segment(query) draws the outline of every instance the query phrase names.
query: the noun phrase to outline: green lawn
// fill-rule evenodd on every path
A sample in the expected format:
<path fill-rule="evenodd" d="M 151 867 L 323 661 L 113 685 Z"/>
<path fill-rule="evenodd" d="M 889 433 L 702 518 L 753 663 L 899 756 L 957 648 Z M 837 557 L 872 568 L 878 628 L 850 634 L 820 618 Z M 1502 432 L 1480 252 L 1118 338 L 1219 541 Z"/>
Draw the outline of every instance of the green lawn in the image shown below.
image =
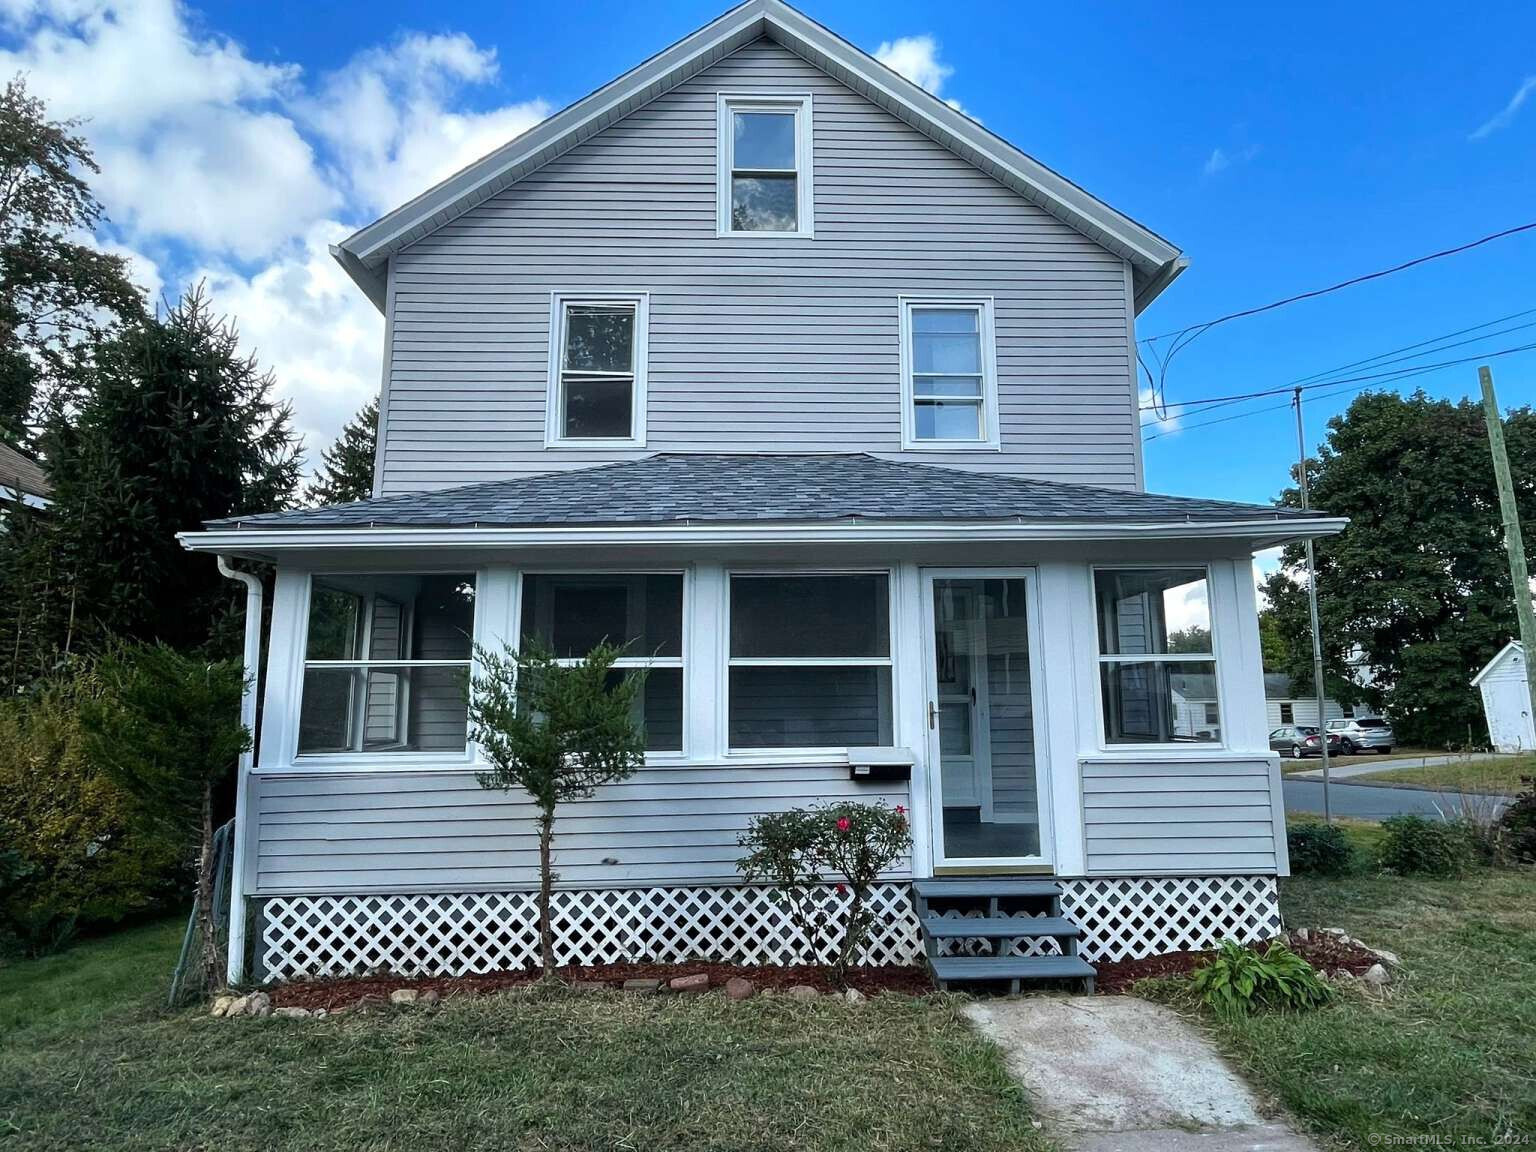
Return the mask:
<path fill-rule="evenodd" d="M 971 1032 L 950 998 L 875 997 L 863 1005 L 756 1000 L 736 1005 L 717 995 L 626 1000 L 621 993 L 492 996 L 425 1009 L 384 1010 L 317 1020 L 211 1019 L 199 1013 L 162 1011 L 163 995 L 181 927 L 165 923 L 79 946 L 59 956 L 0 969 L 0 1144 L 9 1149 L 413 1150 L 458 1149 L 761 1149 L 1044 1149 L 1024 1097 L 1008 1078 L 998 1052 Z"/>
<path fill-rule="evenodd" d="M 1356 777 L 1357 781 L 1398 784 L 1451 792 L 1486 793 L 1513 795 L 1520 791 L 1521 777 L 1536 774 L 1536 756 L 1511 757 L 1497 759 L 1425 766 L 1404 765 Z"/>
<path fill-rule="evenodd" d="M 1340 927 L 1371 944 L 1396 952 L 1404 962 L 1386 998 L 1369 1000 L 1350 993 L 1336 1005 L 1316 1012 L 1213 1024 L 1222 1043 L 1250 1076 L 1309 1125 L 1349 1147 L 1371 1147 L 1371 1135 L 1473 1137 L 1487 1147 L 1499 1136 L 1527 1137 L 1536 1145 L 1536 874 L 1482 871 L 1458 882 L 1355 875 L 1341 880 L 1295 879 L 1283 882 L 1282 903 L 1288 926 Z"/>

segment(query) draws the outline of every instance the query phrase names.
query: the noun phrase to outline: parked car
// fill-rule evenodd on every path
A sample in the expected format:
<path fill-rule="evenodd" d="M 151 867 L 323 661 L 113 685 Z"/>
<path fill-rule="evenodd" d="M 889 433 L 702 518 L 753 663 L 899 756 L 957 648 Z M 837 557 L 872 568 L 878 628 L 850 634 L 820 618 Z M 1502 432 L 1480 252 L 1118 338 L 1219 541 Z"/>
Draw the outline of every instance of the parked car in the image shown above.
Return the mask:
<path fill-rule="evenodd" d="M 1395 745 L 1395 735 L 1387 721 L 1380 717 L 1357 717 L 1353 718 L 1329 720 L 1326 726 L 1330 734 L 1339 736 L 1340 750 L 1345 754 L 1352 754 L 1359 751 L 1373 751 L 1385 754 L 1390 753 Z"/>
<path fill-rule="evenodd" d="M 1322 741 L 1318 728 L 1310 726 L 1285 725 L 1270 731 L 1269 746 L 1271 750 L 1278 751 L 1292 759 L 1300 759 L 1311 756 L 1320 756 L 1322 752 Z M 1340 750 L 1341 740 L 1335 733 L 1329 732 L 1327 738 L 1329 753 L 1336 753 Z"/>

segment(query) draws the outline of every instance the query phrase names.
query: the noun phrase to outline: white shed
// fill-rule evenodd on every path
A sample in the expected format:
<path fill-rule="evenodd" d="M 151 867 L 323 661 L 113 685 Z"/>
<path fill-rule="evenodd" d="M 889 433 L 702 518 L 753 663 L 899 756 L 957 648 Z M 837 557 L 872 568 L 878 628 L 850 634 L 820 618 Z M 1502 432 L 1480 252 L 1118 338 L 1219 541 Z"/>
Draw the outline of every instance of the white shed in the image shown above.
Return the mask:
<path fill-rule="evenodd" d="M 1520 641 L 1511 641 L 1472 679 L 1472 685 L 1480 690 L 1491 743 L 1498 752 L 1518 752 L 1536 749 L 1536 728 L 1533 724 L 1531 700 L 1526 677 L 1525 656 Z"/>

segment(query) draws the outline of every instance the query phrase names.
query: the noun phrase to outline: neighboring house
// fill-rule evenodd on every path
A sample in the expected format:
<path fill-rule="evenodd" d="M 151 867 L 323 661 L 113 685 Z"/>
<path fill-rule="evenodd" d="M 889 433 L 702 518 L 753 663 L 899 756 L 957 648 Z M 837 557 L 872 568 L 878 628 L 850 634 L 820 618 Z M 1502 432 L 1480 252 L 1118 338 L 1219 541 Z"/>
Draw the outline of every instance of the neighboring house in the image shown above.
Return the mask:
<path fill-rule="evenodd" d="M 1531 697 L 1527 676 L 1523 647 L 1519 641 L 1511 641 L 1481 669 L 1470 683 L 1480 691 L 1488 727 L 1490 744 L 1499 752 L 1528 752 L 1536 749 L 1536 726 L 1533 722 Z"/>
<path fill-rule="evenodd" d="M 1282 673 L 1264 673 L 1264 682 L 1268 727 L 1272 730 L 1283 725 L 1298 725 L 1306 727 L 1318 727 L 1318 703 L 1315 695 L 1297 695 L 1289 676 Z M 1324 721 L 1354 716 L 1354 707 L 1341 705 L 1331 697 L 1324 697 Z"/>
<path fill-rule="evenodd" d="M 1343 527 L 1322 514 L 1144 492 L 1133 320 L 1184 268 L 1179 250 L 777 0 L 751 0 L 341 243 L 335 256 L 387 317 L 375 500 L 209 523 L 188 548 L 276 567 L 259 750 L 240 785 L 233 890 L 255 937 L 248 970 L 244 914 L 232 915 L 232 970 L 270 977 L 379 968 L 464 972 L 533 960 L 534 809 L 522 798 L 479 788 L 460 684 L 482 646 L 535 635 L 573 659 L 602 637 L 632 640 L 631 666 L 650 665 L 642 712 L 649 754 L 637 776 L 562 808 L 556 828 L 557 952 L 561 961 L 678 960 L 702 954 L 747 963 L 805 959 L 781 906 L 737 875 L 738 837 L 754 814 L 837 799 L 881 801 L 911 810 L 914 847 L 879 887 L 869 963 L 909 962 L 922 951 L 911 893 L 959 906 L 1056 892 L 1087 957 L 1119 958 L 1272 933 L 1279 925 L 1274 879 L 1288 869 L 1278 759 L 1269 752 L 1251 559 L 1256 550 Z M 1208 651 L 1170 651 L 1169 635 L 1196 624 L 1212 636 Z"/>
<path fill-rule="evenodd" d="M 50 503 L 51 488 L 40 465 L 14 448 L 0 442 L 0 524 L 3 520 L 5 505 L 24 505 L 36 508 L 46 507 Z"/>

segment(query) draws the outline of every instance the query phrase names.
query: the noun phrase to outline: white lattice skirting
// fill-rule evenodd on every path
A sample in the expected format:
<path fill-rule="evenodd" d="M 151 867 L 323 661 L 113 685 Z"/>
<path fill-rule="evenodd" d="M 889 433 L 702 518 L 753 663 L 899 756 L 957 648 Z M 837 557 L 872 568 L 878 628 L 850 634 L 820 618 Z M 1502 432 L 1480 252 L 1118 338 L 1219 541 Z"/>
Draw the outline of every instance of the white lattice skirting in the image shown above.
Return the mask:
<path fill-rule="evenodd" d="M 465 975 L 526 968 L 537 964 L 538 940 L 535 893 L 500 893 L 282 896 L 261 900 L 257 971 L 264 981 L 386 972 L 402 975 Z M 830 961 L 830 954 L 812 957 L 785 909 L 769 889 L 749 885 L 556 891 L 552 907 L 556 959 L 561 965 L 637 962 L 677 963 L 702 959 L 748 966 Z M 1276 887 L 1273 877 L 1144 878 L 1061 880 L 1063 912 L 1085 930 L 1080 952 L 1090 960 L 1121 960 L 1181 950 L 1210 948 L 1229 938 L 1244 942 L 1271 936 L 1281 928 Z M 923 953 L 907 884 L 887 883 L 872 891 L 875 922 L 858 962 L 877 966 L 914 964 Z"/>

